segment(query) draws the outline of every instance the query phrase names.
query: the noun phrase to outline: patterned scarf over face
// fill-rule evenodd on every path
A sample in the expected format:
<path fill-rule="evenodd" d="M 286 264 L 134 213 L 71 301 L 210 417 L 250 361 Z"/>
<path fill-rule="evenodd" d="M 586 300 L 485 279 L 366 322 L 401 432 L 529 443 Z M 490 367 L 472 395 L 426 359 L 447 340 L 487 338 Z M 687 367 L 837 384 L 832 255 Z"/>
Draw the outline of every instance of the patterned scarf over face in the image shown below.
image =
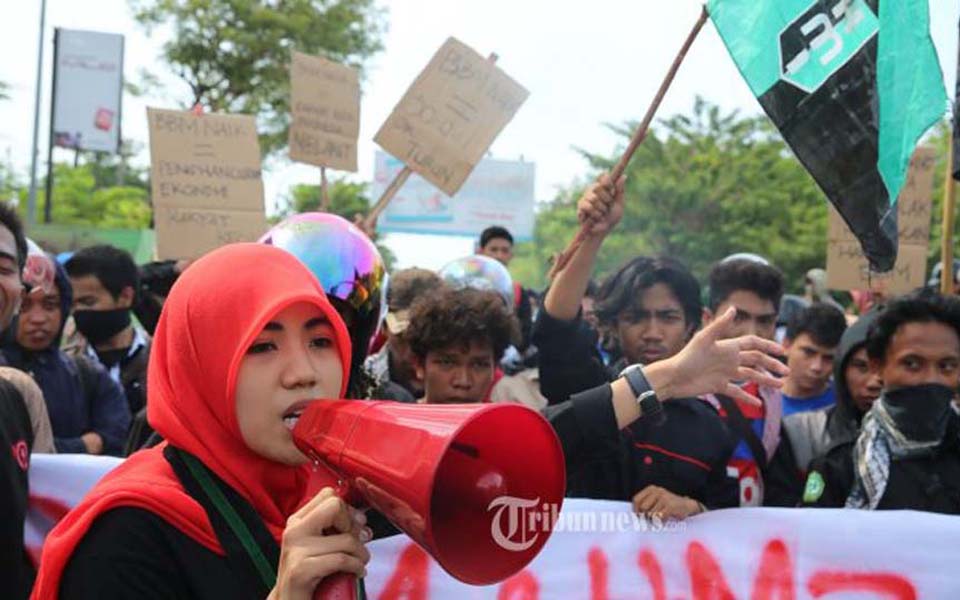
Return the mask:
<path fill-rule="evenodd" d="M 953 402 L 955 394 L 953 389 L 939 384 L 926 384 L 887 391 L 877 400 L 864 418 L 861 432 L 854 449 L 855 480 L 846 504 L 846 508 L 876 509 L 885 492 L 890 473 L 891 461 L 932 455 L 943 441 L 951 415 L 959 413 Z"/>

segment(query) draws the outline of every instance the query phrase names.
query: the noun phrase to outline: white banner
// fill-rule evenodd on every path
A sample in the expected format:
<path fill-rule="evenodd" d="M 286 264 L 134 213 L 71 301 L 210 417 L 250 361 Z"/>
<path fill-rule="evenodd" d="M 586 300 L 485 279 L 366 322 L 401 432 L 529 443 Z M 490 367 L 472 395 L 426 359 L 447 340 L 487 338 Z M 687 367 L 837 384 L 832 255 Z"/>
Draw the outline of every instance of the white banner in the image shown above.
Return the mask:
<path fill-rule="evenodd" d="M 450 197 L 417 174 L 413 174 L 397 193 L 378 221 L 378 231 L 387 232 L 453 235 L 476 237 L 488 226 L 499 225 L 507 228 L 518 242 L 532 239 L 534 220 L 534 200 L 535 164 L 529 162 L 482 159 L 454 197 Z M 371 187 L 371 201 L 375 202 L 405 164 L 384 152 L 376 151 L 374 181 Z"/>
<path fill-rule="evenodd" d="M 123 70 L 123 35 L 57 28 L 55 40 L 53 131 L 53 145 L 83 150 L 116 153 L 119 149 Z"/>
<path fill-rule="evenodd" d="M 592 599 L 632 598 L 712 600 L 748 598 L 760 600 L 814 599 L 903 600 L 960 598 L 960 577 L 955 573 L 960 560 L 960 517 L 910 511 L 884 512 L 841 510 L 744 508 L 710 512 L 679 523 L 648 522 L 634 517 L 626 503 L 568 498 L 557 522 L 557 529 L 540 555 L 525 570 L 497 586 L 473 587 L 455 581 L 405 535 L 369 543 L 372 559 L 365 584 L 370 598 L 385 600 L 425 600 L 431 598 L 535 600 L 541 598 L 577 598 Z M 119 463 L 117 459 L 71 455 L 33 455 L 31 467 L 31 507 L 26 534 L 36 556 L 38 536 L 46 533 L 54 513 L 38 509 L 41 497 L 46 506 L 73 506 L 96 480 Z"/>

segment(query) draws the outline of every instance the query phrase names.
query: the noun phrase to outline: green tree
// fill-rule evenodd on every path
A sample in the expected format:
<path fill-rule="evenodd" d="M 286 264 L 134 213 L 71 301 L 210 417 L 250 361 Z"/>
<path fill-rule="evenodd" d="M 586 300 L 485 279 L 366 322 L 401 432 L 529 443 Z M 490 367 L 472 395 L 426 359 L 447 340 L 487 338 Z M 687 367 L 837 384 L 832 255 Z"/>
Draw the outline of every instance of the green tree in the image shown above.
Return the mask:
<path fill-rule="evenodd" d="M 53 202 L 51 217 L 53 223 L 87 225 L 104 228 L 142 229 L 150 227 L 151 211 L 145 186 L 115 186 L 98 188 L 94 168 L 90 163 L 74 167 L 63 163 L 55 165 L 54 174 Z M 38 214 L 43 214 L 46 204 L 45 184 L 41 184 L 38 191 Z M 21 188 L 19 192 L 19 206 L 21 211 L 26 212 L 28 190 Z"/>
<path fill-rule="evenodd" d="M 825 265 L 827 202 L 815 183 L 791 153 L 771 124 L 763 117 L 741 117 L 737 112 L 723 113 L 718 107 L 698 98 L 690 115 L 676 115 L 661 121 L 639 148 L 627 172 L 627 203 L 624 217 L 616 231 L 607 238 L 598 260 L 598 277 L 606 274 L 636 255 L 666 255 L 685 262 L 702 281 L 715 261 L 734 252 L 753 252 L 766 256 L 785 272 L 788 288 L 797 291 L 802 285 L 803 273 L 810 268 Z M 529 285 L 544 285 L 550 256 L 564 247 L 576 230 L 575 203 L 584 186 L 574 185 L 538 214 L 533 242 L 519 245 L 512 265 L 515 276 Z M 591 167 L 591 177 L 613 166 L 621 153 L 619 149 L 609 157 L 583 152 Z M 612 128 L 627 141 L 637 123 Z"/>
<path fill-rule="evenodd" d="M 382 48 L 381 35 L 385 28 L 383 12 L 374 5 L 374 0 L 131 0 L 134 17 L 149 33 L 162 25 L 169 25 L 173 33 L 163 48 L 163 57 L 174 72 L 188 84 L 193 94 L 186 106 L 202 103 L 211 111 L 257 115 L 263 151 L 268 154 L 285 146 L 289 121 L 289 58 L 292 50 L 325 56 L 335 61 L 361 68 L 367 59 Z"/>
<path fill-rule="evenodd" d="M 7 156 L 0 163 L 0 202 L 6 202 L 18 196 L 21 185 L 18 175 L 14 167 L 8 150 Z"/>
<path fill-rule="evenodd" d="M 117 186 L 141 188 L 150 194 L 149 168 L 130 165 L 129 160 L 141 151 L 143 144 L 128 140 L 124 140 L 119 154 L 99 153 L 87 153 L 88 160 L 84 163 L 89 166 L 94 177 L 96 189 Z"/>
<path fill-rule="evenodd" d="M 366 184 L 362 183 L 356 183 L 343 180 L 328 181 L 328 193 L 330 200 L 329 212 L 342 216 L 352 222 L 357 215 L 366 215 L 369 209 L 369 201 L 365 194 Z M 316 211 L 320 210 L 320 185 L 298 184 L 291 188 L 289 198 L 289 213 L 298 213 Z"/>
<path fill-rule="evenodd" d="M 357 216 L 366 216 L 369 211 L 369 199 L 365 196 L 367 184 L 351 182 L 344 180 L 334 180 L 328 182 L 328 193 L 330 200 L 329 212 L 340 216 L 353 223 Z M 288 197 L 288 206 L 282 216 L 307 212 L 320 211 L 320 185 L 298 184 L 291 187 Z M 388 271 L 392 271 L 396 261 L 396 257 L 389 248 L 379 242 L 379 236 L 374 236 L 373 240 L 377 247 Z"/>

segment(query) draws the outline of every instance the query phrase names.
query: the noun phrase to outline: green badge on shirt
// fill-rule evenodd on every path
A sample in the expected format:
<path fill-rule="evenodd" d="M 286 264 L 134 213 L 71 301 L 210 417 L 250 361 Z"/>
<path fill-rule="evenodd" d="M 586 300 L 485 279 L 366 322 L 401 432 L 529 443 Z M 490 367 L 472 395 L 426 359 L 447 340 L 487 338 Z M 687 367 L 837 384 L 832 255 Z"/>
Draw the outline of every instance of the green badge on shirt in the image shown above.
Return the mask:
<path fill-rule="evenodd" d="M 812 471 L 809 475 L 806 482 L 804 490 L 803 499 L 804 503 L 813 503 L 819 500 L 825 490 L 825 482 L 821 474 L 816 471 Z"/>

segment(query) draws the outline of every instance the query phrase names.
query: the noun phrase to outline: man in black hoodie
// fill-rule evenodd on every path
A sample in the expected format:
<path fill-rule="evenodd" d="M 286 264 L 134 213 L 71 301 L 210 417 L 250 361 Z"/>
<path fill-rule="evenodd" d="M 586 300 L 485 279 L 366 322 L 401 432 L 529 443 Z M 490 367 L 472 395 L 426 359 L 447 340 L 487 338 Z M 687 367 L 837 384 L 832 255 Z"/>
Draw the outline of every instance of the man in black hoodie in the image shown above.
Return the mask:
<path fill-rule="evenodd" d="M 955 402 L 960 376 L 960 299 L 921 292 L 891 301 L 870 327 L 865 348 L 872 367 L 883 381 L 883 392 L 864 417 L 856 440 L 840 444 L 850 425 L 836 424 L 837 437 L 832 450 L 812 463 L 802 499 L 805 505 L 869 509 L 909 509 L 960 515 L 960 418 Z"/>
<path fill-rule="evenodd" d="M 23 298 L 12 341 L 8 340 L 3 350 L 10 365 L 30 374 L 41 388 L 46 402 L 58 452 L 120 455 L 130 423 L 130 412 L 122 389 L 99 364 L 84 357 L 69 358 L 59 347 L 65 321 L 69 315 L 72 302 L 72 289 L 65 270 L 48 256 L 41 254 L 32 254 L 27 257 L 23 278 L 29 289 Z"/>
<path fill-rule="evenodd" d="M 837 403 L 823 410 L 798 413 L 784 418 L 785 434 L 791 445 L 798 471 L 805 477 L 811 461 L 830 453 L 847 453 L 859 434 L 862 418 L 882 392 L 882 383 L 876 370 L 871 367 L 867 356 L 866 343 L 868 330 L 877 318 L 877 311 L 863 316 L 844 333 L 836 350 L 834 365 L 834 385 Z"/>

